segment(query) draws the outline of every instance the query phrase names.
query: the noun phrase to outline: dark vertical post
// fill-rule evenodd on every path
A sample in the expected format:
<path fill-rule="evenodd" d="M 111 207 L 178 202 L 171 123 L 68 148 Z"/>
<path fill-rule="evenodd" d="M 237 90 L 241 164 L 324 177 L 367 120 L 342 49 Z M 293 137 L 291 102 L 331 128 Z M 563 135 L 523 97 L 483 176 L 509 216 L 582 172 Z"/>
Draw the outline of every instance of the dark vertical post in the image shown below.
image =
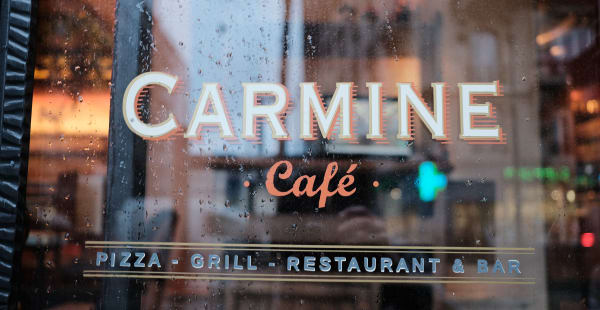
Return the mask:
<path fill-rule="evenodd" d="M 111 95 L 108 158 L 106 213 L 104 221 L 104 235 L 106 241 L 135 241 L 143 239 L 145 230 L 144 223 L 145 216 L 144 203 L 146 171 L 146 142 L 129 130 L 122 116 L 122 101 L 125 90 L 130 81 L 140 73 L 149 70 L 151 57 L 150 52 L 151 25 L 152 17 L 151 12 L 145 1 L 117 1 Z M 123 278 L 110 278 L 104 280 L 103 295 L 98 305 L 103 309 L 140 309 L 142 288 L 139 280 Z"/>
<path fill-rule="evenodd" d="M 0 309 L 15 307 L 18 291 L 18 282 L 14 278 L 19 276 L 20 254 L 25 241 L 26 233 L 25 197 L 29 149 L 30 122 L 34 64 L 35 15 L 37 8 L 37 0 L 1 0 L 0 5 L 0 116 L 0 301 Z"/>

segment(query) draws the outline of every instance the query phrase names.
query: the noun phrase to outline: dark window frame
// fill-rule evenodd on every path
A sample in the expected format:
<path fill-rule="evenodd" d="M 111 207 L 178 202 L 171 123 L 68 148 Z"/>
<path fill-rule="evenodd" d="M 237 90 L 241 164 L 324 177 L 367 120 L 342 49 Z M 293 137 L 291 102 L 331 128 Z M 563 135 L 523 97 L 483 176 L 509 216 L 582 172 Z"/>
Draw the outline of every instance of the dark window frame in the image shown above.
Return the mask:
<path fill-rule="evenodd" d="M 34 46 L 37 0 L 0 0 L 0 62 L 0 97 L 2 101 L 0 108 L 0 308 L 7 308 L 14 307 L 18 294 L 17 290 L 19 286 L 14 284 L 14 280 L 19 273 L 20 261 L 20 256 L 27 234 L 25 198 L 25 192 L 27 180 L 33 77 L 35 57 Z"/>

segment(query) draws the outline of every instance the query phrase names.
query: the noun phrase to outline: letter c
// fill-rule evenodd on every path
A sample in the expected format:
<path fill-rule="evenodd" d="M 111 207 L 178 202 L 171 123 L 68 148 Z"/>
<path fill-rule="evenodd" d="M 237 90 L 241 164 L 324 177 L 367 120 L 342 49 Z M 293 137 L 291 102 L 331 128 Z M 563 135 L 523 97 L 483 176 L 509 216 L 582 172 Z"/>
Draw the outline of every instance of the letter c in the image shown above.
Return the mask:
<path fill-rule="evenodd" d="M 269 170 L 267 174 L 267 178 L 265 183 L 268 193 L 274 196 L 284 196 L 290 194 L 294 189 L 287 190 L 289 191 L 282 192 L 277 189 L 274 184 L 275 180 L 274 180 L 276 172 L 279 166 L 285 165 L 285 171 L 279 174 L 279 178 L 286 179 L 290 177 L 292 173 L 292 166 L 291 162 L 284 160 L 275 163 Z"/>
<path fill-rule="evenodd" d="M 177 77 L 161 72 L 148 72 L 139 75 L 132 80 L 127 87 L 123 97 L 123 115 L 125 122 L 131 131 L 145 139 L 159 139 L 168 135 L 178 128 L 178 124 L 173 114 L 169 113 L 168 119 L 158 124 L 147 124 L 141 121 L 137 114 L 137 107 L 136 98 L 138 93 L 145 87 L 149 85 L 159 85 L 167 89 L 170 95 L 177 81 Z"/>

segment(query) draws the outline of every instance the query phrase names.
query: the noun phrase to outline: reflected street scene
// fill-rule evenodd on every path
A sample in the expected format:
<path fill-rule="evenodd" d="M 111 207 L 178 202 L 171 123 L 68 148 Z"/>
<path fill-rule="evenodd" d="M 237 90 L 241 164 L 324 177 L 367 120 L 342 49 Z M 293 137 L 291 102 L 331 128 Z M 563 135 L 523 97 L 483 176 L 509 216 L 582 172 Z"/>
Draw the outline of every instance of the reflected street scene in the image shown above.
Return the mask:
<path fill-rule="evenodd" d="M 39 3 L 26 199 L 27 235 L 20 260 L 18 307 L 22 309 L 600 309 L 600 74 L 599 1 L 380 0 L 177 1 L 61 0 Z"/>

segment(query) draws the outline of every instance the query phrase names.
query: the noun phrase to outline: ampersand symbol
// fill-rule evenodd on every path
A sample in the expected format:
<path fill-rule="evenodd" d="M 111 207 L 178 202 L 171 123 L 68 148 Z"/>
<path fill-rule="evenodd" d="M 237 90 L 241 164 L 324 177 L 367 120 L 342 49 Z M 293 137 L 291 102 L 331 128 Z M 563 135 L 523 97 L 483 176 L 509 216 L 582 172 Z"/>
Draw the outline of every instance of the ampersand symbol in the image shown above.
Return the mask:
<path fill-rule="evenodd" d="M 464 273 L 464 268 L 461 259 L 455 259 L 453 264 L 452 269 L 454 273 Z"/>

